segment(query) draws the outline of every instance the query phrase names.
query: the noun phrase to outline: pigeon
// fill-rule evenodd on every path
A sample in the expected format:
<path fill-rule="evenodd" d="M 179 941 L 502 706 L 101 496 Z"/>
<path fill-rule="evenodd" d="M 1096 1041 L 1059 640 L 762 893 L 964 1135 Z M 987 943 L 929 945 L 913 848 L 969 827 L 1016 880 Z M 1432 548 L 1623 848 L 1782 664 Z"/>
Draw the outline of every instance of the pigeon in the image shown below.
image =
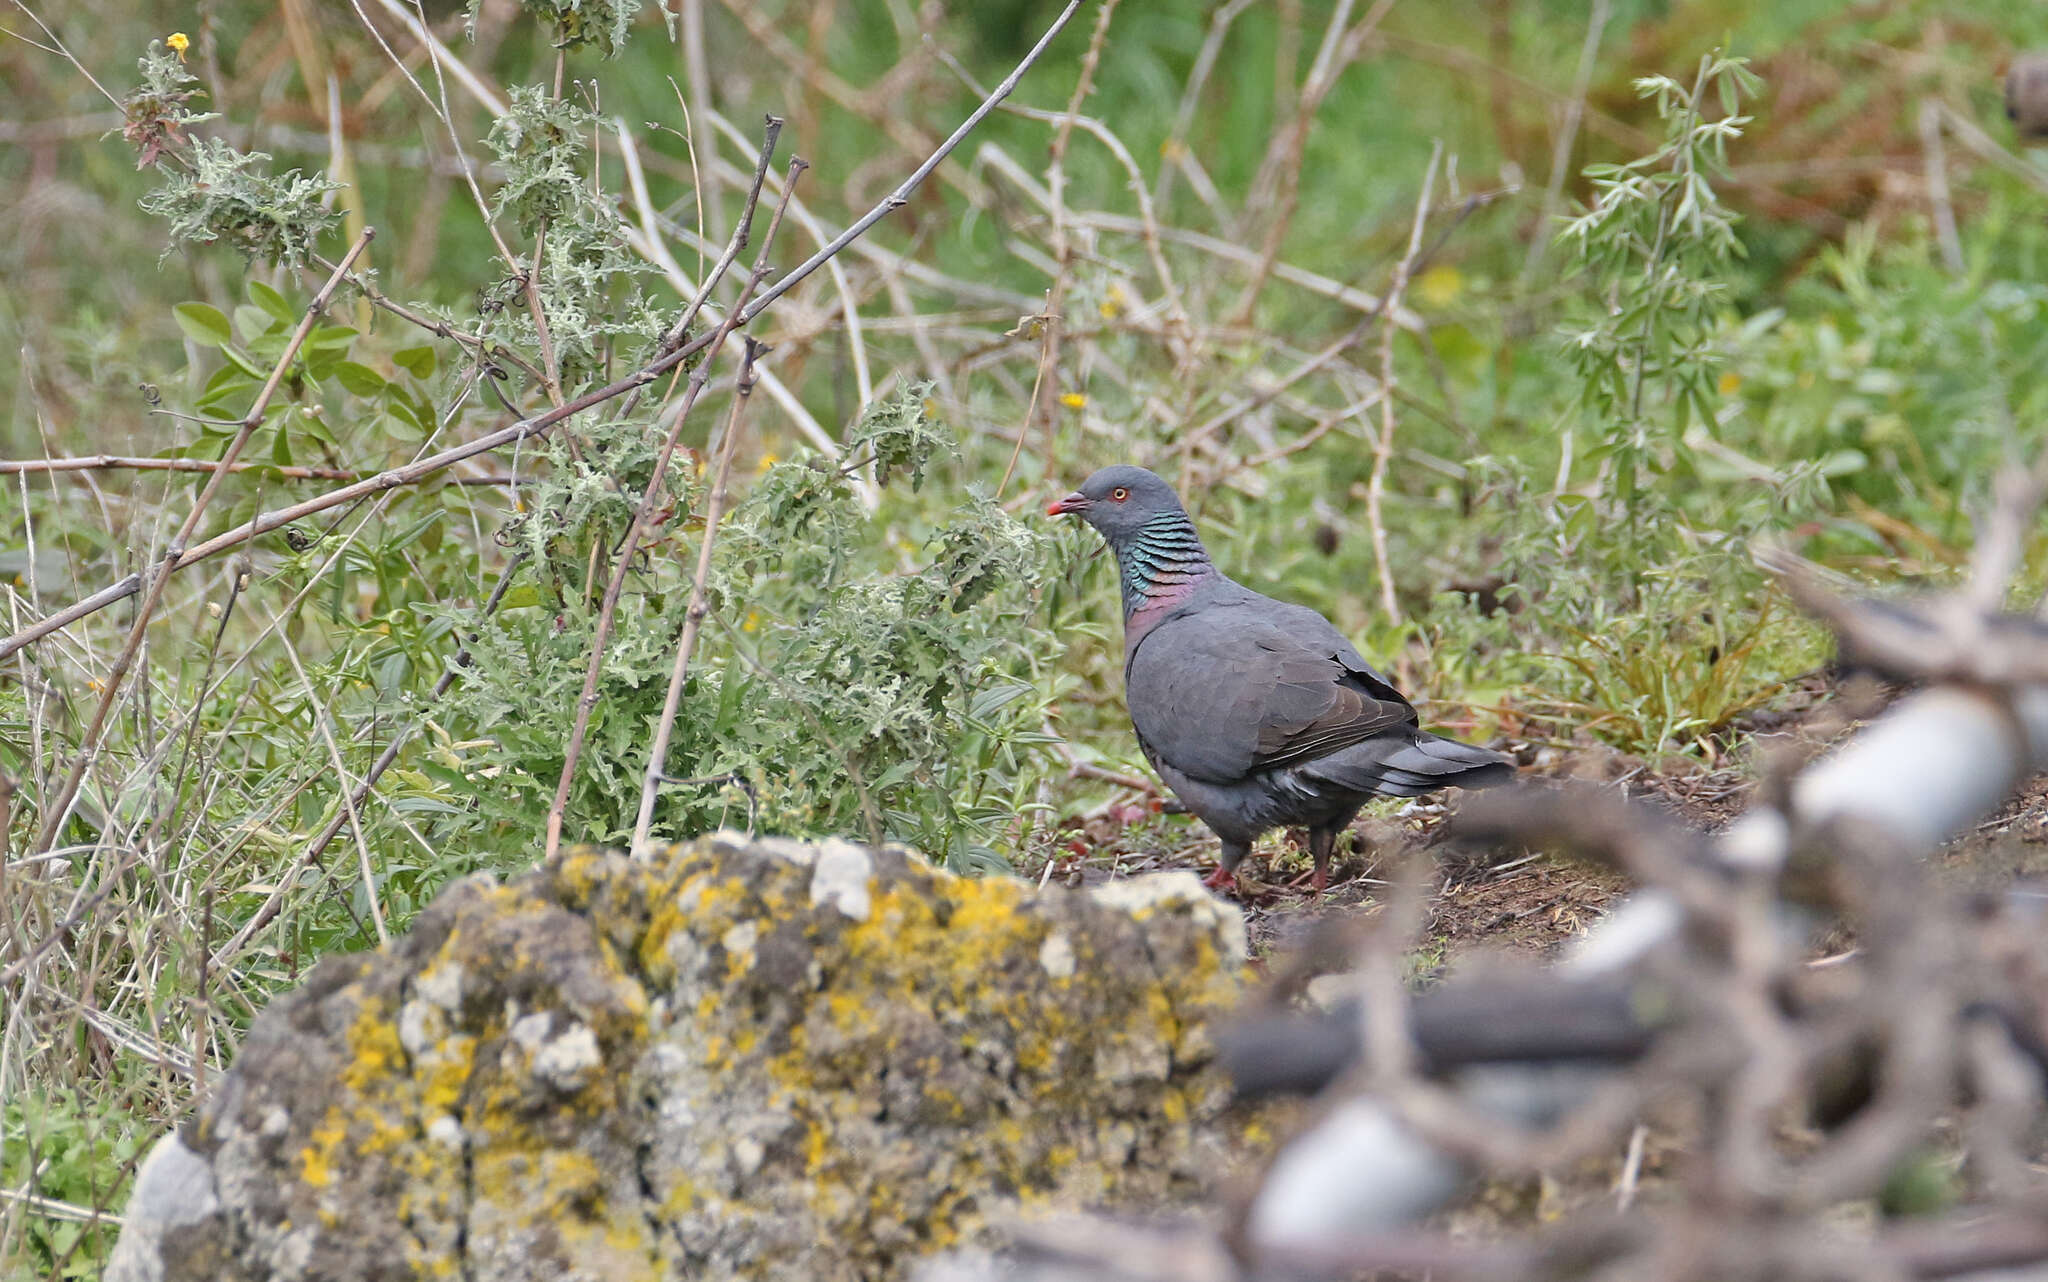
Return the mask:
<path fill-rule="evenodd" d="M 1143 754 L 1176 797 L 1222 839 L 1221 864 L 1204 883 L 1219 890 L 1235 886 L 1238 867 L 1259 835 L 1280 825 L 1308 829 L 1316 895 L 1323 891 L 1336 838 L 1373 796 L 1418 796 L 1450 786 L 1480 788 L 1508 782 L 1515 768 L 1505 755 L 1423 731 L 1414 707 L 1325 617 L 1309 607 L 1277 601 L 1236 583 L 1216 568 L 1172 486 L 1147 469 L 1121 464 L 1096 471 L 1078 491 L 1048 505 L 1048 516 L 1075 514 L 1099 531 L 1117 560 L 1125 621 L 1126 704 Z"/>

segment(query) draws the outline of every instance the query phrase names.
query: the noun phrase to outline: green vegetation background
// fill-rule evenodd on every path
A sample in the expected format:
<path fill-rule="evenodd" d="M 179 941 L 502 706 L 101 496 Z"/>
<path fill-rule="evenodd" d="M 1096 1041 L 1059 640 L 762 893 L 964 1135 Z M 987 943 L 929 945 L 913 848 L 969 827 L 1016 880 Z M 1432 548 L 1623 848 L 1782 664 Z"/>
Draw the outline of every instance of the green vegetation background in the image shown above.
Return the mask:
<path fill-rule="evenodd" d="M 1102 463 L 1140 458 L 1179 481 L 1226 570 L 1329 613 L 1453 731 L 1567 753 L 1596 743 L 1683 770 L 1740 761 L 1743 723 L 1827 658 L 1748 560 L 1752 539 L 1783 538 L 1843 572 L 1890 581 L 1942 580 L 1968 549 L 1968 514 L 2000 460 L 2043 435 L 2048 186 L 1999 113 L 1998 78 L 2013 51 L 2048 42 L 2048 18 L 2034 4 L 1614 2 L 1557 214 L 1543 221 L 1553 142 L 1572 100 L 1590 6 L 1558 0 L 1395 4 L 1322 101 L 1296 158 L 1282 138 L 1334 5 L 1286 0 L 1238 12 L 1199 91 L 1186 93 L 1217 7 L 1155 0 L 1114 11 L 1083 110 L 1132 157 L 1155 204 L 1171 291 L 1135 227 L 1144 214 L 1116 152 L 1088 128 L 1063 143 L 1058 202 L 1045 189 L 1058 122 L 999 112 L 858 252 L 766 313 L 769 367 L 854 466 L 827 461 L 784 403 L 756 392 L 742 430 L 737 508 L 719 537 L 709 617 L 671 755 L 657 831 L 847 832 L 910 842 L 964 871 L 1033 874 L 1140 763 L 1120 712 L 1114 587 L 1086 532 L 1050 526 L 1035 511 Z M 506 265 L 457 171 L 431 62 L 368 0 L 408 79 L 348 5 L 229 0 L 165 9 L 81 0 L 11 11 L 0 46 L 0 457 L 217 458 L 237 417 L 326 272 L 269 259 L 305 240 L 331 261 L 365 222 L 382 293 L 541 365 L 517 284 L 543 221 L 555 245 L 541 272 L 566 392 L 633 369 L 680 299 L 624 242 L 641 221 L 617 132 L 629 135 L 676 260 L 694 278 L 697 227 L 719 242 L 740 202 L 710 162 L 748 170 L 764 113 L 787 117 L 781 148 L 812 163 L 772 257 L 785 268 L 897 184 L 980 96 L 933 49 L 982 86 L 1001 78 L 1059 9 L 1048 1 L 702 5 L 708 84 L 649 8 L 606 59 L 605 4 L 568 13 L 599 41 L 560 55 L 568 115 L 551 105 L 562 25 L 489 0 L 471 45 L 447 3 L 426 6 L 454 52 L 496 87 L 542 86 L 499 123 L 451 83 L 452 126 L 519 265 Z M 133 603 L 83 621 L 0 668 L 5 1148 L 0 1209 L 0 1254 L 18 1276 L 91 1274 L 135 1154 L 185 1107 L 196 1070 L 217 1071 L 261 1001 L 325 953 L 374 945 L 454 877 L 535 859 L 612 557 L 654 465 L 655 397 L 474 469 L 520 485 L 428 483 L 317 517 L 173 581 L 71 815 L 47 834 L 53 797 L 121 647 Z M 286 468 L 375 471 L 547 404 L 517 362 L 481 375 L 471 351 L 342 293 L 205 524 L 207 534 L 331 485 Z M 192 473 L 104 469 L 0 476 L 0 583 L 9 631 L 149 565 L 199 489 Z M 672 510 L 630 573 L 566 823 L 571 839 L 623 839 L 688 596 L 707 485 L 692 452 L 658 482 Z M 224 213 L 234 162 L 138 170 L 121 109 L 144 60 L 193 77 L 220 118 L 190 131 L 344 183 L 333 195 L 250 180 L 250 206 Z M 1244 405 L 1362 320 L 1331 283 L 1378 295 L 1392 285 L 1437 143 L 1427 246 L 1404 299 L 1423 324 L 1388 341 L 1395 410 L 1380 415 L 1381 328 L 1266 403 Z M 1933 231 L 1922 127 L 1931 103 L 1980 129 L 2020 170 L 1947 133 L 1956 263 Z M 1022 81 L 1013 102 L 1057 115 L 1073 93 L 1099 11 L 1091 2 Z M 402 733 L 400 759 L 316 867 L 303 856 L 372 759 Z M 1384 610 L 1368 502 L 1379 436 L 1390 430 L 1382 524 L 1398 616 Z M 701 452 L 731 400 L 728 356 L 682 438 Z M 1716 72 L 1695 116 L 1679 99 L 1713 49 L 1750 60 Z M 1054 366 L 1036 313 L 1059 275 L 1064 325 Z M 1254 282 L 1254 264 L 1269 235 L 1290 274 Z M 461 644 L 472 656 L 445 699 L 431 694 Z M 500 608 L 479 608 L 516 559 Z"/>

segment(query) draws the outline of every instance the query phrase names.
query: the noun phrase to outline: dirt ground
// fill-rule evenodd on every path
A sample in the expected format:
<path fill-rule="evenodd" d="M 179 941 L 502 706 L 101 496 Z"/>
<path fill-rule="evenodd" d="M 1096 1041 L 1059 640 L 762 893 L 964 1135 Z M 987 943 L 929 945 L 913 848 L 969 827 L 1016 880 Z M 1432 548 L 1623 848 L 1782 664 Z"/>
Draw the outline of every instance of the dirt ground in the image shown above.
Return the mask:
<path fill-rule="evenodd" d="M 1402 850 L 1419 849 L 1429 857 L 1429 909 L 1412 957 L 1413 977 L 1424 982 L 1454 965 L 1490 957 L 1549 959 L 1600 922 L 1628 893 L 1627 879 L 1608 869 L 1542 854 L 1461 848 L 1444 839 L 1458 799 L 1381 803 L 1356 822 L 1352 842 L 1340 844 L 1329 891 L 1318 904 L 1307 887 L 1309 860 L 1302 846 L 1282 834 L 1270 835 L 1243 867 L 1243 904 L 1256 965 L 1276 968 L 1309 943 L 1319 922 L 1376 915 L 1389 894 L 1389 862 Z M 1715 832 L 1745 811 L 1764 774 L 1823 751 L 1880 709 L 1893 692 L 1837 687 L 1817 676 L 1733 729 L 1714 767 L 1688 757 L 1645 762 L 1589 742 L 1519 750 L 1524 777 L 1592 781 L 1660 806 L 1699 831 Z M 1441 1223 L 1455 1233 L 1487 1236 L 1549 1222 L 1583 1209 L 1610 1205 L 1623 1183 L 1650 1201 L 1666 1195 L 1685 1153 L 1684 1129 L 1665 1120 L 1637 1129 L 1634 1163 L 1625 1147 L 1566 1169 L 1486 1182 L 1444 1214 Z M 1159 813 L 1159 802 L 1134 796 L 1062 832 L 1066 845 L 1046 876 L 1076 886 L 1166 868 L 1212 869 L 1217 843 L 1196 820 Z M 2023 786 L 2007 805 L 1934 856 L 1940 879 L 1960 888 L 1992 890 L 2020 876 L 2048 876 L 2048 775 Z M 1874 1207 L 1858 1204 L 1844 1215 L 1874 1214 Z M 1838 940 L 1820 941 L 1825 952 L 1843 946 Z"/>
<path fill-rule="evenodd" d="M 1241 895 L 1255 958 L 1270 959 L 1301 945 L 1323 917 L 1373 914 L 1386 900 L 1391 859 L 1416 846 L 1433 857 L 1428 921 L 1417 944 L 1417 976 L 1428 976 L 1475 949 L 1547 958 L 1598 923 L 1628 893 L 1626 879 L 1607 869 L 1536 853 L 1463 850 L 1443 840 L 1457 801 L 1453 795 L 1371 806 L 1339 848 L 1327 893 L 1317 902 L 1308 888 L 1309 860 L 1296 834 L 1270 834 L 1241 869 Z M 1608 785 L 1631 798 L 1653 802 L 1701 831 L 1717 831 L 1746 809 L 1760 776 L 1775 763 L 1819 753 L 1885 703 L 1890 692 L 1836 687 L 1818 673 L 1731 729 L 1716 767 L 1687 756 L 1648 762 L 1592 742 L 1514 746 L 1526 779 L 1572 779 Z M 1215 866 L 1216 842 L 1196 819 L 1161 813 L 1160 801 L 1134 793 L 1062 831 L 1060 854 L 1042 874 L 1047 881 L 1079 886 L 1144 872 L 1183 867 L 1205 873 Z M 1962 884 L 1991 886 L 2021 875 L 2048 874 L 2048 776 L 2025 787 L 2004 809 L 1940 852 L 1939 870 Z"/>

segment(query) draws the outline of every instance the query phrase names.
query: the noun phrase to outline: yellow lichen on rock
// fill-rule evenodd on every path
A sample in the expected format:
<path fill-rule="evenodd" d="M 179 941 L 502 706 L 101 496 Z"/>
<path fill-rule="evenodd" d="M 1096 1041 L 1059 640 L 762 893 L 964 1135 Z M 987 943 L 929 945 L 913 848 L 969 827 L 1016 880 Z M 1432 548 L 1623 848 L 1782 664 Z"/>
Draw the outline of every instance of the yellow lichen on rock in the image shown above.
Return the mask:
<path fill-rule="evenodd" d="M 327 963 L 258 1022 L 240 1059 L 187 1136 L 215 1177 L 219 1244 L 247 1277 L 343 1278 L 460 1273 L 500 1279 L 896 1277 L 919 1253 L 976 1239 L 1005 1206 L 1154 1205 L 1214 1184 L 1244 1151 L 1254 1119 L 1234 1113 L 1209 1059 L 1206 1024 L 1237 1000 L 1242 925 L 1186 877 L 1124 884 L 1107 894 L 1034 890 L 1012 879 L 956 879 L 904 850 L 745 840 L 722 833 L 640 860 L 580 849 L 505 887 L 479 878 L 453 888 L 384 954 Z"/>

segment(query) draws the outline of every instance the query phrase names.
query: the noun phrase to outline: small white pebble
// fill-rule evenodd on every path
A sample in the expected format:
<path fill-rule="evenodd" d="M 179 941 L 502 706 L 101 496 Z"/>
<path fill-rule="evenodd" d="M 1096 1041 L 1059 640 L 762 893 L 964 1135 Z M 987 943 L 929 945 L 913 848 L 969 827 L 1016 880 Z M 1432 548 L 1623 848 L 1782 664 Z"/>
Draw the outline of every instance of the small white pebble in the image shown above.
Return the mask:
<path fill-rule="evenodd" d="M 1076 954 L 1070 938 L 1064 932 L 1053 932 L 1047 936 L 1041 947 L 1039 954 L 1040 963 L 1049 976 L 1056 979 L 1072 978 L 1076 968 Z"/>
<path fill-rule="evenodd" d="M 511 1039 L 531 1053 L 536 1052 L 547 1039 L 553 1018 L 549 1012 L 541 1011 L 519 1017 L 512 1022 L 508 1031 Z"/>
<path fill-rule="evenodd" d="M 448 961 L 420 975 L 414 981 L 415 990 L 420 997 L 451 1013 L 460 1005 L 464 978 L 462 966 L 458 962 Z"/>
<path fill-rule="evenodd" d="M 442 1114 L 430 1122 L 426 1130 L 426 1135 L 430 1142 L 451 1150 L 461 1150 L 465 1137 L 463 1128 L 457 1118 L 450 1114 Z"/>
<path fill-rule="evenodd" d="M 410 1057 L 419 1059 L 427 1055 L 445 1034 L 447 1027 L 446 1013 L 437 1006 L 426 1001 L 416 999 L 405 1003 L 400 1009 L 398 1017 L 398 1034 L 401 1045 Z"/>
<path fill-rule="evenodd" d="M 753 1175 L 759 1170 L 765 1159 L 765 1147 L 759 1142 L 749 1137 L 743 1137 L 734 1143 L 731 1150 L 735 1166 L 742 1177 Z"/>
<path fill-rule="evenodd" d="M 602 1065 L 602 1055 L 592 1031 L 588 1026 L 579 1023 L 548 1042 L 535 1055 L 532 1067 L 535 1076 L 562 1093 L 573 1094 L 587 1084 L 593 1072 Z"/>
<path fill-rule="evenodd" d="M 873 869 L 872 859 L 867 850 L 840 839 L 831 839 L 819 845 L 810 890 L 810 900 L 813 907 L 829 902 L 845 916 L 854 920 L 866 920 L 871 908 L 869 884 Z"/>
<path fill-rule="evenodd" d="M 752 922 L 743 922 L 729 928 L 721 937 L 721 944 L 729 954 L 751 954 L 759 936 L 759 924 Z"/>

